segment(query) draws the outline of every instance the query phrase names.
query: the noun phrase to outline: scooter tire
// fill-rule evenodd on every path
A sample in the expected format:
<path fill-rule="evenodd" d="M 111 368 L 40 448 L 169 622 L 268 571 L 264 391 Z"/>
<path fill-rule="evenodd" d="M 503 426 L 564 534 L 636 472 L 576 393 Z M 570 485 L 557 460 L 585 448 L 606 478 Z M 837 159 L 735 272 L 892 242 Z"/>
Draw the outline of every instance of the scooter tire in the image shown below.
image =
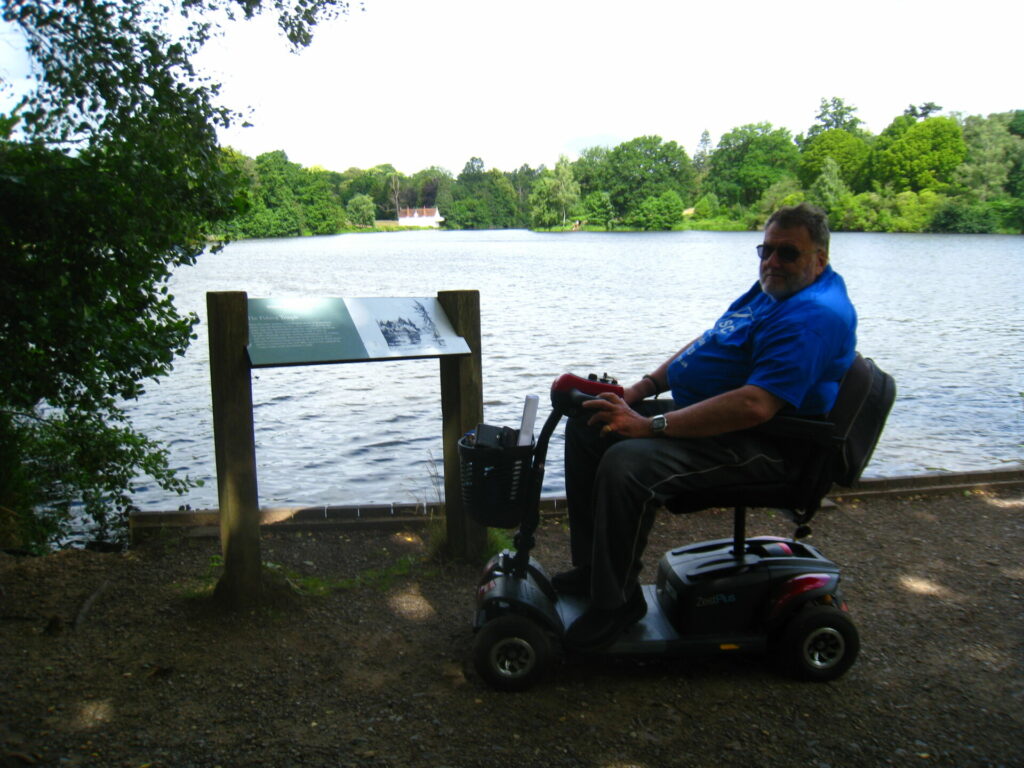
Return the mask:
<path fill-rule="evenodd" d="M 812 606 L 796 614 L 784 630 L 777 651 L 784 667 L 797 678 L 817 682 L 827 682 L 842 676 L 853 664 L 858 654 L 860 645 L 858 631 L 848 614 L 832 606 Z"/>
<path fill-rule="evenodd" d="M 473 658 L 475 671 L 490 685 L 499 690 L 514 692 L 528 689 L 546 674 L 552 658 L 552 644 L 547 634 L 538 624 L 523 616 L 512 614 L 495 618 L 483 625 L 476 636 L 473 648 Z"/>

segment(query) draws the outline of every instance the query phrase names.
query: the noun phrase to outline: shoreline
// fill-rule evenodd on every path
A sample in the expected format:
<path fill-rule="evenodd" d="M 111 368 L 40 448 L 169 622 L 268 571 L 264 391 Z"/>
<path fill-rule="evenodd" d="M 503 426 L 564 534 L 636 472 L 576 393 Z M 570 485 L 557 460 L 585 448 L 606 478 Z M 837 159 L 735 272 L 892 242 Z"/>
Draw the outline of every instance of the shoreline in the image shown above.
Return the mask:
<path fill-rule="evenodd" d="M 322 505 L 261 507 L 261 525 L 280 530 L 300 530 L 322 528 L 371 528 L 380 529 L 421 525 L 440 512 L 441 503 L 394 502 L 350 505 Z M 1024 487 L 1024 467 L 1018 468 L 861 479 L 853 488 L 834 487 L 826 496 L 823 507 L 827 507 L 831 498 L 856 497 L 870 498 L 933 494 L 982 489 Z M 193 537 L 219 536 L 219 513 L 217 509 L 171 511 L 142 510 L 129 514 L 129 536 L 132 544 L 167 530 L 185 530 Z M 540 502 L 542 516 L 562 516 L 566 508 L 565 497 L 543 497 Z"/>

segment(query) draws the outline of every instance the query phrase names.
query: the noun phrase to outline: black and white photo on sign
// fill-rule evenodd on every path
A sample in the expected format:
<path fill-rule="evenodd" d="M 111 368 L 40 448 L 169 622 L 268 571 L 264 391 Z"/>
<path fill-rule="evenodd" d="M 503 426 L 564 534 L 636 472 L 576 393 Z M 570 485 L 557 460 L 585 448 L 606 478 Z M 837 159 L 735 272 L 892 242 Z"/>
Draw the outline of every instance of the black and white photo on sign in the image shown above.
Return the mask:
<path fill-rule="evenodd" d="M 464 340 L 456 336 L 436 298 L 352 298 L 345 301 L 371 357 L 408 356 L 436 353 L 458 353 L 465 344 Z"/>

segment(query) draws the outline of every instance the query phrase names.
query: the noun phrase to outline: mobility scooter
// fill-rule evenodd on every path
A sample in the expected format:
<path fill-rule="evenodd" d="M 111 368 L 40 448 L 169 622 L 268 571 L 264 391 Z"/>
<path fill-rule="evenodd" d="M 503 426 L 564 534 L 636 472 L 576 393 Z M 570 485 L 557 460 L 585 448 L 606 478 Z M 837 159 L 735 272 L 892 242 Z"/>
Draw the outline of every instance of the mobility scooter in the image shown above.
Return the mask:
<path fill-rule="evenodd" d="M 798 678 L 816 681 L 834 680 L 849 670 L 859 651 L 859 638 L 840 589 L 840 568 L 802 539 L 810 533 L 808 524 L 834 482 L 848 488 L 858 479 L 873 450 L 895 397 L 893 378 L 858 354 L 843 382 L 835 405 L 825 420 L 780 416 L 762 426 L 773 438 L 804 446 L 806 459 L 787 482 L 719 488 L 670 500 L 665 506 L 675 514 L 717 507 L 734 508 L 732 537 L 695 543 L 663 553 L 654 584 L 642 585 L 647 614 L 607 646 L 588 653 L 617 656 L 673 656 L 715 653 L 769 653 Z M 578 414 L 584 402 L 605 391 L 622 395 L 623 389 L 606 377 L 561 375 L 551 388 L 552 411 L 534 442 L 526 418 L 522 430 L 482 425 L 459 441 L 462 498 L 469 515 L 485 526 L 517 529 L 513 547 L 490 559 L 477 588 L 474 629 L 473 663 L 480 677 L 497 689 L 521 692 L 548 673 L 568 628 L 588 607 L 588 599 L 557 593 L 542 565 L 530 555 L 539 521 L 540 494 L 549 439 L 562 417 Z M 753 506 L 781 509 L 796 525 L 793 537 L 745 536 L 746 511 Z"/>

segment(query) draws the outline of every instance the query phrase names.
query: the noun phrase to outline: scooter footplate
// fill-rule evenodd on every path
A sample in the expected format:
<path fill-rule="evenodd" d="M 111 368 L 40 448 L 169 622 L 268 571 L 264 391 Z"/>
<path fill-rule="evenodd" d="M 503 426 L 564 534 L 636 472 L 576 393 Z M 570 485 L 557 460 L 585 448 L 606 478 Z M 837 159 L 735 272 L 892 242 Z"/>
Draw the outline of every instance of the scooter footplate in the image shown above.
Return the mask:
<path fill-rule="evenodd" d="M 648 611 L 643 619 L 630 627 L 610 645 L 594 652 L 604 655 L 638 656 L 649 655 L 660 655 L 665 656 L 698 653 L 737 652 L 763 652 L 765 648 L 765 637 L 755 634 L 720 634 L 681 636 L 668 620 L 657 599 L 656 585 L 649 584 L 642 587 Z M 569 626 L 588 607 L 588 601 L 582 598 L 561 597 L 556 607 L 565 626 Z"/>
<path fill-rule="evenodd" d="M 657 599 L 655 584 L 642 585 L 643 594 L 647 605 L 647 612 L 643 619 L 630 627 L 609 647 L 602 649 L 601 653 L 626 654 L 655 654 L 665 652 L 672 641 L 678 639 L 678 635 L 659 606 Z M 556 607 L 564 627 L 569 627 L 589 606 L 589 602 L 586 598 L 564 595 L 559 597 Z"/>
<path fill-rule="evenodd" d="M 606 651 L 613 654 L 657 654 L 666 652 L 671 642 L 678 639 L 678 633 L 671 625 L 658 603 L 655 584 L 646 584 L 642 588 L 648 611 L 642 620 L 629 627 Z"/>

